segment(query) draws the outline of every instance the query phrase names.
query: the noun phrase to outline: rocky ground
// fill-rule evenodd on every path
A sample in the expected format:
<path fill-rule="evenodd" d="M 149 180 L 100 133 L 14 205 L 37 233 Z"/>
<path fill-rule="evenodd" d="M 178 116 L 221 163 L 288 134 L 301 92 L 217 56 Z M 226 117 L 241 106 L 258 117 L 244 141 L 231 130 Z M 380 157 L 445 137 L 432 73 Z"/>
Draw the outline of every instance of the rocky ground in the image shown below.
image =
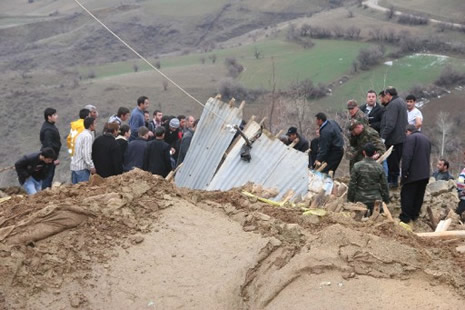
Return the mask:
<path fill-rule="evenodd" d="M 180 189 L 160 178 L 141 171 L 134 171 L 120 176 L 93 180 L 90 184 L 63 185 L 30 197 L 21 196 L 13 189 L 0 205 L 0 309 L 146 309 L 171 309 L 175 308 L 204 309 L 284 309 L 292 305 L 292 309 L 394 309 L 398 308 L 425 309 L 462 309 L 465 298 L 465 256 L 455 249 L 462 244 L 461 240 L 435 241 L 422 239 L 381 215 L 375 219 L 362 220 L 349 211 L 303 215 L 300 207 L 290 205 L 274 206 L 244 196 L 239 189 L 226 192 L 203 192 Z M 455 203 L 450 183 L 431 186 L 424 207 L 431 206 L 435 217 L 453 217 L 452 229 L 463 229 L 462 223 L 448 211 Z M 415 225 L 415 231 L 432 231 L 426 211 Z M 390 209 L 394 217 L 398 212 L 398 193 L 394 192 Z"/>

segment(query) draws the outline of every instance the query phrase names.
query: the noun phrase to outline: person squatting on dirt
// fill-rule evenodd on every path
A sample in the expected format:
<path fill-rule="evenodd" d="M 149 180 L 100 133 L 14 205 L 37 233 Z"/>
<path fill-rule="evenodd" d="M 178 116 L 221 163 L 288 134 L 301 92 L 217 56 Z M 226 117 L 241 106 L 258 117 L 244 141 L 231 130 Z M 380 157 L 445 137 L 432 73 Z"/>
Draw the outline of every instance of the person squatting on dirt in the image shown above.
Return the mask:
<path fill-rule="evenodd" d="M 289 145 L 293 143 L 293 142 L 297 142 L 296 143 L 293 148 L 297 150 L 302 152 L 306 152 L 309 148 L 309 143 L 307 139 L 306 139 L 297 132 L 297 128 L 295 127 L 290 127 L 287 132 L 287 134 L 288 140 L 286 144 Z"/>
<path fill-rule="evenodd" d="M 465 168 L 464 168 L 459 175 L 456 185 L 457 185 L 458 196 L 460 200 L 458 205 L 456 209 L 456 213 L 462 216 L 462 220 L 465 220 L 464 218 L 465 212 Z M 465 163 L 465 151 L 464 153 L 464 165 Z"/>
<path fill-rule="evenodd" d="M 71 159 L 70 167 L 71 171 L 71 176 L 72 184 L 76 184 L 80 182 L 85 182 L 89 181 L 90 174 L 95 174 L 96 170 L 92 158 L 92 147 L 94 139 L 93 133 L 95 130 L 96 123 L 94 117 L 87 117 L 84 121 L 84 130 L 80 133 L 76 139 L 75 144 L 74 154 Z"/>
<path fill-rule="evenodd" d="M 120 147 L 116 141 L 115 138 L 118 133 L 119 127 L 118 123 L 106 123 L 104 127 L 104 134 L 96 138 L 92 146 L 92 159 L 94 163 L 96 170 L 97 174 L 104 178 L 122 173 L 122 159 Z"/>
<path fill-rule="evenodd" d="M 15 163 L 15 167 L 18 178 L 19 183 L 21 184 L 28 195 L 32 195 L 42 190 L 42 184 L 43 180 L 47 177 L 50 167 L 53 166 L 53 163 L 56 158 L 56 154 L 52 147 L 45 147 L 39 152 L 29 154 L 24 156 Z"/>
<path fill-rule="evenodd" d="M 381 123 L 381 133 L 380 135 L 388 150 L 393 145 L 393 151 L 387 160 L 389 172 L 388 173 L 388 182 L 391 188 L 398 188 L 398 180 L 400 173 L 400 161 L 402 157 L 403 145 L 406 138 L 405 129 L 408 123 L 407 120 L 407 108 L 405 102 L 397 94 L 396 89 L 391 87 L 384 91 L 383 103 L 385 107 L 385 111 Z"/>
<path fill-rule="evenodd" d="M 327 173 L 332 170 L 335 173 L 342 159 L 344 152 L 344 142 L 342 134 L 342 130 L 340 126 L 333 120 L 328 120 L 325 114 L 321 112 L 315 115 L 316 119 L 316 123 L 319 127 L 320 136 L 319 143 L 319 148 L 317 156 L 315 162 L 315 167 L 318 168 L 323 162 L 327 162 L 327 166 L 322 171 L 323 173 Z"/>
<path fill-rule="evenodd" d="M 424 198 L 425 191 L 430 177 L 430 165 L 431 143 L 429 139 L 424 135 L 413 125 L 408 125 L 406 130 L 407 134 L 403 149 L 402 160 L 402 171 L 401 182 L 402 186 L 401 193 L 401 213 L 399 217 L 402 222 L 408 224 L 418 218 Z"/>
<path fill-rule="evenodd" d="M 373 157 L 379 157 L 376 151 L 376 147 L 371 143 L 365 143 L 362 148 L 363 159 L 355 164 L 351 172 L 351 176 L 349 185 L 347 198 L 349 202 L 362 202 L 367 206 L 370 214 L 373 210 L 374 204 L 376 200 L 381 200 L 387 203 L 389 202 L 389 192 L 386 177 L 382 165 L 377 163 Z"/>
<path fill-rule="evenodd" d="M 60 164 L 58 157 L 61 147 L 61 138 L 58 129 L 55 124 L 58 118 L 56 109 L 52 108 L 46 108 L 44 112 L 44 118 L 45 120 L 41 128 L 40 133 L 40 139 L 42 146 L 41 148 L 51 147 L 55 151 L 56 157 L 53 163 L 48 170 L 47 175 L 42 182 L 42 189 L 48 188 L 52 186 L 53 179 L 55 174 L 55 166 Z"/>

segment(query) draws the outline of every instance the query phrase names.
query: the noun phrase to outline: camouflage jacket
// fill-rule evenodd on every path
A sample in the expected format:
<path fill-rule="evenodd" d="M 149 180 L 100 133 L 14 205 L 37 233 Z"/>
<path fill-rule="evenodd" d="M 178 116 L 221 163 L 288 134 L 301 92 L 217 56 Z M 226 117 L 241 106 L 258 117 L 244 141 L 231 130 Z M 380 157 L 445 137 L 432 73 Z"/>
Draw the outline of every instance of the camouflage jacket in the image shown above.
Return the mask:
<path fill-rule="evenodd" d="M 363 160 L 355 164 L 352 170 L 349 186 L 347 199 L 351 202 L 361 202 L 367 204 L 372 204 L 376 200 L 382 200 L 385 202 L 389 202 L 389 194 L 387 182 L 383 167 L 371 158 L 364 158 Z"/>
<path fill-rule="evenodd" d="M 345 128 L 346 135 L 350 138 L 351 134 L 351 132 L 350 128 L 352 124 L 353 121 L 357 121 L 365 125 L 365 127 L 369 127 L 369 123 L 368 118 L 366 114 L 360 110 L 358 110 L 353 117 L 349 116 L 349 118 Z"/>
<path fill-rule="evenodd" d="M 351 135 L 350 139 L 350 147 L 348 150 L 348 157 L 351 161 L 351 167 L 357 162 L 361 161 L 364 157 L 362 152 L 363 146 L 367 143 L 371 142 L 375 147 L 378 153 L 382 156 L 386 151 L 385 146 L 380 137 L 378 132 L 369 126 L 365 126 L 361 134 L 357 136 Z"/>

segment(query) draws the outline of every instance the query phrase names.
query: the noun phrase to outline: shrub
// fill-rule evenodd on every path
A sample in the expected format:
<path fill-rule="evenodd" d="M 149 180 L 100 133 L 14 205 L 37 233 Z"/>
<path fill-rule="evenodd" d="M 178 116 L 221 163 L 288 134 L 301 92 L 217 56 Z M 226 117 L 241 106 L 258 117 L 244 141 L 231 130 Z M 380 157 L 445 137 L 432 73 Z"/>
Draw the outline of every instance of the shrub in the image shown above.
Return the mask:
<path fill-rule="evenodd" d="M 375 47 L 371 47 L 361 49 L 357 58 L 358 63 L 361 70 L 367 70 L 371 67 L 378 64 L 383 60 L 384 54 L 383 48 L 379 46 Z"/>
<path fill-rule="evenodd" d="M 409 14 L 403 14 L 398 17 L 398 23 L 402 24 L 415 25 L 426 25 L 429 23 L 429 19 L 427 17 Z"/>
<path fill-rule="evenodd" d="M 244 67 L 240 64 L 237 62 L 236 58 L 232 57 L 230 57 L 225 59 L 225 65 L 228 71 L 228 76 L 234 78 L 238 77 L 240 73 L 244 70 Z"/>
<path fill-rule="evenodd" d="M 221 95 L 222 96 L 222 100 L 227 101 L 232 100 L 230 99 L 234 98 L 239 101 L 245 100 L 247 99 L 249 95 L 247 90 L 242 84 L 235 80 L 231 78 L 224 78 L 219 82 L 218 87 L 218 91 Z"/>
<path fill-rule="evenodd" d="M 449 87 L 465 83 L 465 72 L 460 72 L 454 69 L 450 66 L 446 66 L 442 71 L 439 77 L 434 83 L 435 84 L 442 87 Z"/>

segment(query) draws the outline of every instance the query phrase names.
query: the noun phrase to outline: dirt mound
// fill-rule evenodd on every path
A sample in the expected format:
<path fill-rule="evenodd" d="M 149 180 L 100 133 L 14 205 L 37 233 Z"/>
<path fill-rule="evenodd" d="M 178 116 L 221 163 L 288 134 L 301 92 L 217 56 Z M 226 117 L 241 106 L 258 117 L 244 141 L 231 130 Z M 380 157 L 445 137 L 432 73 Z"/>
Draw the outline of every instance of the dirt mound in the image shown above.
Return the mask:
<path fill-rule="evenodd" d="M 240 190 L 225 192 L 207 192 L 179 189 L 162 179 L 140 170 L 88 184 L 59 186 L 30 197 L 14 196 L 0 205 L 0 308 L 26 309 L 79 307 L 85 309 L 172 308 L 279 309 L 293 302 L 297 308 L 308 308 L 309 303 L 319 309 L 344 308 L 392 308 L 390 300 L 395 299 L 398 306 L 423 306 L 427 308 L 438 304 L 445 309 L 459 309 L 464 302 L 465 268 L 463 255 L 455 252 L 456 242 L 443 243 L 423 240 L 391 222 L 384 220 L 363 222 L 354 219 L 346 213 L 328 213 L 324 216 L 306 215 L 297 207 L 276 207 L 243 196 Z M 363 291 L 369 285 L 378 290 L 369 295 Z"/>

